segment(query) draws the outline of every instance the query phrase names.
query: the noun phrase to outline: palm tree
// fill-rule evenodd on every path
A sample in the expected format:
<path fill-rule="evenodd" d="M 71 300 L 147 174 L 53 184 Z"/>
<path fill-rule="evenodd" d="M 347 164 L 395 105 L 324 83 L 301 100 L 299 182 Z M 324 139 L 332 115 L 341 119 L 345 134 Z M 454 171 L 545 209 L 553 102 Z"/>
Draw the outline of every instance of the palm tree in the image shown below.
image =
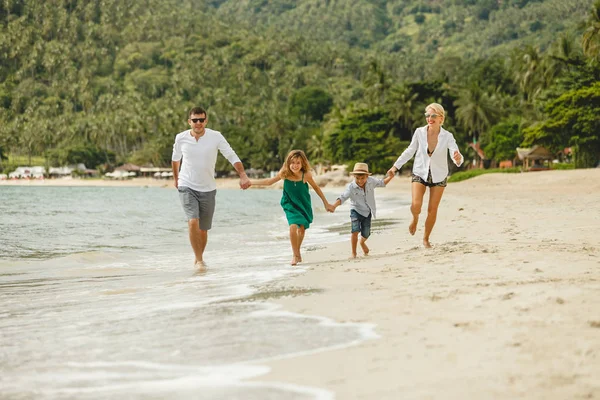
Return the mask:
<path fill-rule="evenodd" d="M 459 98 L 453 103 L 457 107 L 456 113 L 459 124 L 473 137 L 473 143 L 477 141 L 480 134 L 496 123 L 500 115 L 500 109 L 497 105 L 498 101 L 495 94 L 490 94 L 480 88 L 478 84 L 474 84 L 460 91 Z"/>
<path fill-rule="evenodd" d="M 578 44 L 571 35 L 567 33 L 562 33 L 551 49 L 547 62 L 547 66 L 545 72 L 545 82 L 550 86 L 556 78 L 562 75 L 572 69 L 580 67 L 582 64 L 582 56 L 581 49 Z"/>
<path fill-rule="evenodd" d="M 411 93 L 406 86 L 396 86 L 392 88 L 390 97 L 388 103 L 391 110 L 390 115 L 393 121 L 399 121 L 407 130 L 411 131 L 414 123 L 413 115 L 413 111 L 418 94 L 419 93 Z"/>
<path fill-rule="evenodd" d="M 600 58 L 600 0 L 597 0 L 592 7 L 587 23 L 587 27 L 582 38 L 582 46 L 585 55 L 595 59 Z"/>
<path fill-rule="evenodd" d="M 324 161 L 325 147 L 325 141 L 326 137 L 324 129 L 321 127 L 315 130 L 313 135 L 307 140 L 307 150 L 309 158 L 313 163 L 318 164 Z"/>
<path fill-rule="evenodd" d="M 364 82 L 368 98 L 372 105 L 378 106 L 385 103 L 385 96 L 387 91 L 391 85 L 390 81 L 387 76 L 387 73 L 382 65 L 381 61 L 372 58 L 368 63 L 367 72 Z"/>
<path fill-rule="evenodd" d="M 545 67 L 542 55 L 539 49 L 529 45 L 521 52 L 517 53 L 514 57 L 513 62 L 516 64 L 514 69 L 515 73 L 515 80 L 521 90 L 525 94 L 526 99 L 531 100 L 536 97 L 545 86 L 544 71 Z"/>

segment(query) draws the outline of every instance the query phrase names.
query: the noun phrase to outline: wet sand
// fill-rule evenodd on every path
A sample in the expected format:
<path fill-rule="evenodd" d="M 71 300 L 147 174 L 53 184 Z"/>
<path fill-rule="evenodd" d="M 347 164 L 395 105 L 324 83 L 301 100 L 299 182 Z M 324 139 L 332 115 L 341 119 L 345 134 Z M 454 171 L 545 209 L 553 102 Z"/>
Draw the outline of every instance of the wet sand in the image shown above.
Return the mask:
<path fill-rule="evenodd" d="M 519 174 L 491 174 L 448 185 L 439 209 L 437 223 L 431 236 L 432 250 L 421 245 L 427 197 L 415 237 L 408 234 L 409 209 L 400 217 L 407 222 L 373 234 L 367 242 L 371 249 L 369 256 L 350 260 L 350 241 L 303 254 L 304 264 L 310 267 L 307 273 L 283 284 L 284 288 L 308 291 L 306 295 L 281 297 L 275 301 L 290 311 L 329 317 L 337 321 L 374 323 L 380 337 L 349 348 L 271 362 L 271 372 L 257 379 L 319 387 L 333 391 L 338 399 L 569 399 L 600 398 L 600 170 L 549 171 Z M 386 187 L 406 199 L 411 199 L 409 178 L 396 178 Z"/>

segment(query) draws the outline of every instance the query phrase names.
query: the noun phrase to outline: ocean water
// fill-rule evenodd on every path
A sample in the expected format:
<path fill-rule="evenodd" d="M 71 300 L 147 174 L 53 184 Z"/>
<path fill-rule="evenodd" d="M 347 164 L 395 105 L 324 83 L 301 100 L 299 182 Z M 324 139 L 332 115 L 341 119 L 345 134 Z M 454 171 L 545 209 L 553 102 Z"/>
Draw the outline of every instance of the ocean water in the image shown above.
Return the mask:
<path fill-rule="evenodd" d="M 267 373 L 264 361 L 348 346 L 378 337 L 373 326 L 366 324 L 343 324 L 317 316 L 292 314 L 267 301 L 257 301 L 271 284 L 305 272 L 306 266 L 290 267 L 291 254 L 287 224 L 279 203 L 281 190 L 218 190 L 217 208 L 205 255 L 209 270 L 200 274 L 195 269 L 184 216 L 176 189 L 141 187 L 26 187 L 0 186 L 0 398 L 19 399 L 331 399 L 333 394 L 322 389 L 244 380 Z M 341 228 L 349 223 L 347 204 L 333 214 L 325 212 L 319 199 L 313 194 L 315 221 L 306 234 L 303 251 L 312 251 L 330 242 L 348 240 L 348 232 Z M 407 206 L 407 200 L 388 197 L 378 191 L 378 220 L 397 218 Z M 325 191 L 330 202 L 340 193 Z"/>

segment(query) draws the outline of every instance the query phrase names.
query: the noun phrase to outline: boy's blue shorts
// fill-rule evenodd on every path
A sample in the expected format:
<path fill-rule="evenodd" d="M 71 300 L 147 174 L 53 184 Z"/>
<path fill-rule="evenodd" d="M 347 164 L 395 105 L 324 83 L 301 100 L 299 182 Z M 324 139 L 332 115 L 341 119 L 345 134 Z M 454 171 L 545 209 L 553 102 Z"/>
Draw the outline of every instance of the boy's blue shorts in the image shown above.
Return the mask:
<path fill-rule="evenodd" d="M 356 232 L 360 232 L 362 237 L 366 239 L 370 236 L 371 222 L 371 212 L 368 217 L 363 216 L 356 211 L 355 209 L 350 210 L 351 224 L 351 231 L 352 233 Z"/>

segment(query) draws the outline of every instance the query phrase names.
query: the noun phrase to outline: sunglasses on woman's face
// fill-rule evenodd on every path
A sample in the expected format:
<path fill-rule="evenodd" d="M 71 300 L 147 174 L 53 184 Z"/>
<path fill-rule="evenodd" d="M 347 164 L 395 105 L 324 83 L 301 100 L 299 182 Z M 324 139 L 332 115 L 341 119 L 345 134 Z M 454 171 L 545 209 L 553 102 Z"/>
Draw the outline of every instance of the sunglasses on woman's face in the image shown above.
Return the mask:
<path fill-rule="evenodd" d="M 199 123 L 197 122 L 204 123 L 206 119 L 207 118 L 193 118 L 190 120 L 194 123 Z"/>
<path fill-rule="evenodd" d="M 440 115 L 436 114 L 425 113 L 425 115 L 424 113 L 425 118 L 434 118 L 434 119 L 438 117 Z"/>

